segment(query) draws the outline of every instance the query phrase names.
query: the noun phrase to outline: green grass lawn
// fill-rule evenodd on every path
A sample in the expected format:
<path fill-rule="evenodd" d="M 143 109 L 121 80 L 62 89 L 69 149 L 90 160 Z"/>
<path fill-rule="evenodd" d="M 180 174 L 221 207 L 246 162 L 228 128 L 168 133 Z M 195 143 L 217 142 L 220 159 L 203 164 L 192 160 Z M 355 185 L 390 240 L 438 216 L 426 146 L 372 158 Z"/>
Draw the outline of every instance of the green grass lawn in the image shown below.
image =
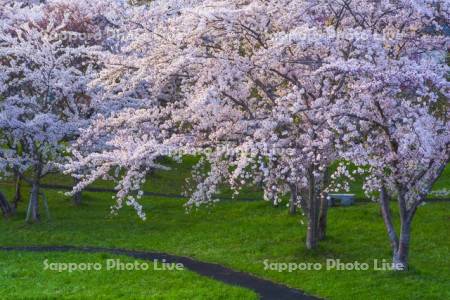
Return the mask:
<path fill-rule="evenodd" d="M 328 239 L 322 243 L 317 251 L 307 251 L 304 246 L 305 229 L 300 216 L 288 216 L 285 206 L 276 208 L 269 203 L 261 201 L 249 202 L 222 202 L 211 209 L 205 208 L 186 214 L 183 206 L 184 200 L 146 198 L 142 200 L 148 216 L 148 221 L 141 221 L 132 209 L 124 208 L 117 217 L 109 215 L 109 207 L 113 204 L 112 193 L 84 193 L 84 204 L 80 207 L 73 207 L 69 198 L 59 192 L 47 190 L 53 221 L 30 225 L 24 225 L 24 203 L 15 219 L 0 221 L 0 245 L 67 245 L 117 247 L 142 250 L 152 250 L 193 257 L 200 260 L 218 263 L 293 287 L 301 289 L 311 294 L 331 299 L 450 299 L 450 266 L 448 262 L 450 207 L 449 203 L 430 203 L 420 208 L 414 221 L 411 249 L 411 271 L 401 274 L 379 271 L 312 271 L 279 272 L 264 269 L 264 260 L 289 263 L 314 262 L 324 263 L 328 258 L 340 259 L 344 262 L 358 261 L 372 263 L 373 259 L 391 259 L 390 248 L 377 204 L 364 204 L 343 208 L 331 208 L 329 215 Z M 56 291 L 62 296 L 74 296 L 74 290 L 85 287 L 91 291 L 85 296 L 106 295 L 116 287 L 116 276 L 134 284 L 122 284 L 111 298 L 132 292 L 139 296 L 146 297 L 151 294 L 158 298 L 173 299 L 190 298 L 190 288 L 209 286 L 211 281 L 188 272 L 139 275 L 134 273 L 122 274 L 89 274 L 90 281 L 80 275 L 64 275 L 60 278 L 42 271 L 42 254 L 22 254 L 15 252 L 1 255 L 1 284 L 8 287 L 6 297 L 43 297 L 51 295 Z M 216 283 L 211 289 L 199 289 L 194 294 L 200 299 L 236 298 L 251 299 L 254 295 Z M 83 261 L 100 257 L 83 254 L 52 254 L 54 259 Z M 30 276 L 45 285 L 40 289 L 34 289 L 32 283 L 27 283 Z M 4 184 L 3 189 L 11 197 L 12 188 Z M 30 262 L 30 270 L 24 271 L 22 262 Z M 173 291 L 166 292 L 166 287 L 173 281 Z M 30 285 L 16 291 L 13 286 Z M 170 186 L 169 179 L 157 174 Z"/>
<path fill-rule="evenodd" d="M 107 260 L 119 258 L 106 254 L 41 253 L 0 252 L 0 283 L 1 299 L 32 299 L 41 298 L 58 299 L 62 298 L 81 299 L 213 299 L 257 299 L 257 295 L 244 289 L 226 285 L 216 281 L 204 278 L 194 273 L 185 270 L 181 271 L 160 271 L 152 269 L 137 271 L 120 271 L 113 268 L 107 270 Z M 91 271 L 58 272 L 54 270 L 44 269 L 46 259 L 49 265 L 56 262 L 61 263 L 95 264 L 99 264 L 103 268 L 95 270 L 91 266 Z M 134 259 L 123 257 L 119 257 L 121 263 L 134 263 Z"/>
<path fill-rule="evenodd" d="M 111 216 L 109 207 L 114 203 L 109 193 L 83 193 L 83 206 L 73 207 L 70 199 L 61 192 L 47 189 L 52 218 L 51 222 L 31 225 L 24 225 L 25 204 L 22 204 L 16 218 L 0 221 L 0 245 L 67 245 L 117 247 L 142 250 L 162 251 L 217 263 L 291 286 L 321 297 L 333 299 L 450 299 L 450 267 L 448 262 L 450 203 L 430 203 L 420 208 L 414 221 L 411 255 L 411 271 L 401 274 L 373 270 L 365 271 L 307 271 L 281 272 L 264 269 L 264 261 L 294 263 L 324 263 L 328 258 L 339 259 L 343 262 L 366 262 L 372 265 L 374 259 L 390 261 L 390 248 L 377 204 L 359 204 L 352 207 L 330 209 L 328 237 L 316 251 L 307 251 L 304 246 L 305 229 L 300 216 L 288 216 L 285 206 L 274 207 L 269 203 L 261 201 L 247 202 L 225 201 L 212 208 L 202 208 L 187 214 L 183 206 L 184 200 L 151 197 L 142 199 L 148 218 L 147 222 L 140 220 L 130 208 L 123 209 L 118 216 Z M 38 254 L 14 252 L 0 253 L 0 289 L 2 297 L 19 298 L 71 297 L 80 298 L 125 298 L 131 293 L 137 298 L 174 299 L 252 299 L 256 297 L 252 292 L 225 285 L 199 276 L 188 271 L 176 272 L 113 272 L 109 271 L 66 273 L 56 274 L 42 269 L 42 262 L 46 257 L 55 261 L 96 262 L 112 255 L 65 253 Z M 184 181 L 196 159 L 187 157 L 182 165 L 169 161 L 172 171 L 156 171 L 145 184 L 144 189 L 151 192 L 182 194 Z M 73 180 L 67 176 L 51 175 L 46 178 L 45 183 L 71 185 Z M 450 188 L 450 168 L 447 168 L 443 176 L 435 185 L 435 189 Z M 243 190 L 241 197 L 261 199 L 261 193 L 258 188 L 250 187 Z M 352 186 L 352 192 L 363 198 L 360 177 Z M 12 195 L 12 185 L 5 183 L 0 186 L 10 199 Z M 92 186 L 107 188 L 115 186 L 112 182 L 98 181 Z M 222 196 L 230 196 L 230 191 L 223 187 Z M 28 189 L 24 186 L 23 194 L 28 195 Z"/>

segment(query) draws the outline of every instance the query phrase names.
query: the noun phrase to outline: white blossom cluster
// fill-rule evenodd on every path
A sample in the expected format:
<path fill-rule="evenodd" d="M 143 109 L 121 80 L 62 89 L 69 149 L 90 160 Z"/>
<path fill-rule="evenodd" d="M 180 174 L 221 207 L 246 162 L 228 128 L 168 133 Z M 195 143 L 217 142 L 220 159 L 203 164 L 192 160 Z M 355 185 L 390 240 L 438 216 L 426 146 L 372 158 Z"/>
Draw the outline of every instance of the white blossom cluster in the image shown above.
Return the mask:
<path fill-rule="evenodd" d="M 59 33 L 68 31 L 89 32 L 99 30 L 92 20 L 95 13 L 94 7 L 83 1 L 50 1 L 44 5 L 14 1 L 2 1 L 0 29 L 0 142 L 2 146 L 0 152 L 0 170 L 17 172 L 30 182 L 37 183 L 47 173 L 56 169 L 56 163 L 61 162 L 66 154 L 66 145 L 79 135 L 79 129 L 88 125 L 91 116 L 95 110 L 94 91 L 88 86 L 95 76 L 95 61 L 90 53 L 92 45 L 87 43 L 71 43 L 56 38 Z"/>

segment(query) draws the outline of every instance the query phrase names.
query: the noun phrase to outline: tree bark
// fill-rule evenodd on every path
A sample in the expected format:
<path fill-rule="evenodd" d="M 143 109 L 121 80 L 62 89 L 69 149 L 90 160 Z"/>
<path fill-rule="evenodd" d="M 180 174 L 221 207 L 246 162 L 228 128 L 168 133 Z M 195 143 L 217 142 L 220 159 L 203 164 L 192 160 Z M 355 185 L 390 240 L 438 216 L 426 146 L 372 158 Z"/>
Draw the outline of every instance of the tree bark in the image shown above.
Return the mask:
<path fill-rule="evenodd" d="M 318 213 L 317 215 L 318 210 L 312 207 L 312 208 L 309 215 L 308 222 L 307 234 L 306 239 L 306 245 L 307 249 L 313 249 L 317 247 L 319 239 L 318 234 Z"/>
<path fill-rule="evenodd" d="M 80 206 L 82 202 L 82 193 L 80 192 L 78 192 L 73 195 L 73 204 L 76 206 Z"/>
<path fill-rule="evenodd" d="M 291 184 L 290 187 L 291 192 L 291 196 L 289 206 L 289 214 L 291 215 L 295 215 L 297 210 L 297 196 L 298 198 L 297 188 L 295 184 Z"/>
<path fill-rule="evenodd" d="M 318 237 L 319 217 L 319 213 L 320 207 L 316 191 L 316 183 L 312 169 L 308 171 L 308 208 L 307 213 L 308 219 L 308 223 L 306 239 L 306 245 L 307 249 L 313 249 L 317 247 L 319 238 Z"/>
<path fill-rule="evenodd" d="M 31 223 L 40 222 L 39 203 L 40 183 L 35 181 L 33 183 L 30 198 L 27 214 L 26 218 L 26 222 Z"/>
<path fill-rule="evenodd" d="M 73 200 L 73 204 L 76 206 L 80 206 L 82 202 L 82 192 L 78 192 L 74 194 L 72 200 Z M 74 179 L 74 185 L 77 185 L 79 181 L 75 178 Z"/>
<path fill-rule="evenodd" d="M 328 204 L 328 194 L 324 192 L 321 196 L 320 210 L 319 221 L 318 236 L 319 240 L 324 240 L 326 237 L 327 226 Z M 330 180 L 330 175 L 327 167 L 325 170 L 323 177 L 322 188 L 321 190 L 323 191 L 328 187 Z"/>
<path fill-rule="evenodd" d="M 21 191 L 22 182 L 22 178 L 20 174 L 16 174 L 15 179 L 16 179 L 15 186 L 15 193 L 13 203 L 13 210 L 16 212 L 19 204 L 22 200 Z"/>
<path fill-rule="evenodd" d="M 394 252 L 393 259 L 393 264 L 394 270 L 399 271 L 408 270 L 408 262 L 409 248 L 411 229 L 411 220 L 402 220 L 400 235 L 400 240 L 398 245 L 398 249 Z"/>
<path fill-rule="evenodd" d="M 401 190 L 398 197 L 398 202 L 400 209 L 400 236 L 398 236 L 393 225 L 391 213 L 389 205 L 389 196 L 384 185 L 381 190 L 380 199 L 381 211 L 390 241 L 392 250 L 393 252 L 392 267 L 394 271 L 406 271 L 408 268 L 408 260 L 411 229 L 412 220 L 417 207 L 415 207 L 409 210 L 406 207 L 406 202 L 404 197 L 405 193 Z"/>
<path fill-rule="evenodd" d="M 393 258 L 393 264 L 394 270 L 398 271 L 407 270 L 408 266 L 408 261 L 407 263 L 409 249 L 410 231 L 411 226 L 409 218 L 409 214 L 407 206 L 406 195 L 406 189 L 402 185 L 399 189 L 398 202 L 400 214 L 400 238 L 397 249 L 394 253 Z"/>
<path fill-rule="evenodd" d="M 327 223 L 328 203 L 327 196 L 325 193 L 321 199 L 320 214 L 319 219 L 318 238 L 320 240 L 324 240 L 326 237 Z"/>
<path fill-rule="evenodd" d="M 389 196 L 385 187 L 383 186 L 382 185 L 380 196 L 380 204 L 381 212 L 385 225 L 391 245 L 392 251 L 396 252 L 398 248 L 398 243 L 399 243 L 397 234 L 393 225 L 391 213 L 389 205 Z"/>
<path fill-rule="evenodd" d="M 7 218 L 11 216 L 13 212 L 9 203 L 4 195 L 0 191 L 0 208 L 2 212 L 3 216 Z"/>

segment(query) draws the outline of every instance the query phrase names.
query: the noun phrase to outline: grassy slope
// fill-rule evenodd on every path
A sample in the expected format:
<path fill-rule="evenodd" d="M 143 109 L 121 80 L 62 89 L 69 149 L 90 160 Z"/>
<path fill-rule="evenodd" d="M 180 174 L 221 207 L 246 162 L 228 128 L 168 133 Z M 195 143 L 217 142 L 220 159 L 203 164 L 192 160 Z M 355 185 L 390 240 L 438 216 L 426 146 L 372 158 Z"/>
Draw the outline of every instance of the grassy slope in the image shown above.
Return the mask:
<path fill-rule="evenodd" d="M 53 218 L 53 222 L 29 226 L 23 224 L 24 204 L 16 219 L 0 222 L 0 245 L 49 244 L 93 245 L 164 251 L 219 263 L 293 286 L 324 297 L 335 299 L 346 299 L 355 296 L 371 299 L 423 299 L 450 298 L 448 285 L 450 270 L 447 262 L 450 206 L 446 203 L 430 204 L 420 208 L 414 224 L 411 259 L 412 269 L 408 274 L 368 271 L 359 272 L 351 271 L 299 271 L 292 273 L 264 270 L 264 258 L 274 262 L 324 262 L 328 258 L 338 258 L 345 262 L 358 261 L 371 263 L 374 258 L 390 260 L 390 252 L 384 228 L 376 205 L 372 204 L 347 208 L 335 208 L 330 211 L 329 239 L 315 252 L 306 251 L 303 246 L 305 228 L 299 222 L 300 217 L 288 217 L 283 207 L 275 208 L 264 202 L 224 202 L 211 209 L 203 208 L 188 215 L 183 211 L 183 200 L 148 198 L 143 199 L 149 219 L 145 223 L 138 219 L 132 210 L 124 209 L 118 217 L 109 216 L 109 207 L 113 202 L 109 193 L 84 193 L 85 203 L 82 207 L 72 208 L 68 197 L 57 191 L 47 191 Z M 184 164 L 169 163 L 173 169 L 168 172 L 157 171 L 144 186 L 146 191 L 177 194 L 182 192 L 182 185 L 196 159 L 188 158 Z M 168 282 L 174 282 L 174 294 L 165 294 L 169 298 L 180 297 L 189 299 L 188 293 L 194 283 L 201 285 L 206 282 L 187 271 L 182 276 L 171 274 Z M 80 276 L 76 276 L 76 286 L 92 287 L 92 295 L 106 295 L 113 285 L 101 289 L 97 281 L 111 282 L 109 274 L 88 275 L 93 277 L 91 286 Z M 8 286 L 17 286 L 18 254 L 0 255 L 10 268 L 7 272 L 0 273 Z M 34 268 L 31 275 L 49 282 L 54 290 L 48 289 L 32 294 L 34 290 L 25 288 L 22 296 L 51 295 L 63 283 Z M 209 298 L 217 298 L 220 293 L 240 298 L 242 292 L 222 286 L 210 290 L 201 291 L 199 295 Z M 46 179 L 46 183 L 72 184 L 69 177 L 54 175 Z M 436 189 L 450 187 L 450 167 L 436 185 Z M 256 188 L 248 188 L 242 193 L 242 197 L 261 198 L 261 193 Z M 24 256 L 26 261 L 42 264 L 42 254 L 29 254 Z M 140 281 L 141 293 L 145 293 L 153 273 Z M 361 197 L 360 179 L 352 185 L 352 191 Z M 102 187 L 113 187 L 113 183 L 100 181 L 93 186 Z M 125 281 L 137 279 L 135 274 L 122 275 Z M 155 296 L 164 289 L 164 285 L 156 284 Z M 12 188 L 4 184 L 1 188 L 11 196 Z M 181 279 L 186 282 L 186 288 L 179 287 L 176 282 Z M 85 254 L 69 256 L 84 261 Z M 62 289 L 63 296 L 71 296 L 71 290 Z M 244 298 L 251 298 L 253 294 L 247 293 Z M 67 254 L 51 256 L 65 258 Z M 225 188 L 223 195 L 230 195 Z"/>
<path fill-rule="evenodd" d="M 305 227 L 300 224 L 299 217 L 288 217 L 285 207 L 275 208 L 265 202 L 224 202 L 211 209 L 204 208 L 187 215 L 182 206 L 183 200 L 148 198 L 143 200 L 149 218 L 146 222 L 140 221 L 131 209 L 123 209 L 118 217 L 110 217 L 108 208 L 112 203 L 111 194 L 95 193 L 86 193 L 84 206 L 76 208 L 70 206 L 70 199 L 55 191 L 47 191 L 53 217 L 53 222 L 28 226 L 23 223 L 24 214 L 23 205 L 17 219 L 0 222 L 0 245 L 16 245 L 33 244 L 56 245 L 61 244 L 101 246 L 164 251 L 218 263 L 305 290 L 309 293 L 332 299 L 349 299 L 353 296 L 362 299 L 450 299 L 449 279 L 450 269 L 447 256 L 450 246 L 448 242 L 450 206 L 446 203 L 428 204 L 420 208 L 414 223 L 411 254 L 412 271 L 404 274 L 375 271 L 301 271 L 290 273 L 264 270 L 263 260 L 268 259 L 272 262 L 324 262 L 328 258 L 337 258 L 345 262 L 355 261 L 372 263 L 373 259 L 390 259 L 390 251 L 385 231 L 376 204 L 361 205 L 345 208 L 334 208 L 330 210 L 329 225 L 329 237 L 316 252 L 306 251 L 303 245 Z M 13 256 L 5 259 L 13 266 L 19 266 Z M 76 285 L 83 285 L 83 278 L 76 278 Z M 217 298 L 212 294 L 204 294 L 206 298 Z M 221 293 L 233 295 L 228 288 Z M 6 278 L 11 286 L 15 282 Z M 59 287 L 59 282 L 50 282 Z"/>
<path fill-rule="evenodd" d="M 160 271 L 150 269 L 146 271 L 119 271 L 106 269 L 106 259 L 117 259 L 117 256 L 98 254 L 49 253 L 24 253 L 0 252 L 0 290 L 2 299 L 47 298 L 98 299 L 130 299 L 131 294 L 133 299 L 245 299 L 256 299 L 256 294 L 236 287 L 231 287 L 213 280 L 206 279 L 188 271 Z M 88 271 L 60 272 L 43 269 L 45 258 L 50 263 L 101 263 L 103 267 L 101 271 Z M 120 257 L 121 263 L 133 263 L 132 258 Z"/>

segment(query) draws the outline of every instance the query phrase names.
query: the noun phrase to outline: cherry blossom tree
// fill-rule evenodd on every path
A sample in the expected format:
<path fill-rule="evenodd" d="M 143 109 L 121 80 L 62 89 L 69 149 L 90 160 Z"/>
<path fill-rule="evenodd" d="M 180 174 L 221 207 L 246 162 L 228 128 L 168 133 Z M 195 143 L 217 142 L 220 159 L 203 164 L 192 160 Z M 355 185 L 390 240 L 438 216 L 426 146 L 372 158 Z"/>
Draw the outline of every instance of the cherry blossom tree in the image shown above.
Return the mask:
<path fill-rule="evenodd" d="M 216 201 L 214 196 L 221 183 L 229 183 L 237 193 L 244 184 L 262 183 L 266 200 L 280 202 L 284 194 L 291 193 L 291 202 L 302 207 L 308 224 L 306 244 L 308 248 L 315 248 L 320 237 L 324 237 L 324 226 L 320 227 L 321 221 L 325 226 L 326 214 L 325 171 L 334 158 L 335 137 L 327 122 L 333 109 L 334 102 L 343 85 L 336 80 L 334 72 L 320 72 L 322 61 L 330 58 L 329 47 L 319 40 L 328 36 L 319 30 L 309 28 L 305 19 L 300 15 L 292 16 L 292 20 L 285 18 L 294 7 L 294 3 L 256 1 L 246 5 L 238 1 L 222 3 L 212 1 L 187 12 L 184 18 L 177 19 L 178 25 L 193 23 L 183 37 L 185 47 L 176 62 L 185 61 L 183 70 L 189 70 L 193 81 L 188 84 L 187 98 L 181 112 L 189 125 L 187 144 L 200 154 L 205 147 L 213 151 L 206 156 L 212 170 L 206 169 L 206 177 L 196 176 L 199 181 L 187 205 L 197 205 Z M 319 37 L 309 40 L 304 38 L 311 34 Z"/>
<path fill-rule="evenodd" d="M 387 98 L 382 101 L 374 99 L 370 101 L 376 112 L 372 111 L 370 115 L 359 112 L 356 117 L 359 121 L 354 123 L 370 129 L 363 141 L 359 141 L 343 156 L 364 167 L 369 165 L 369 175 L 366 180 L 364 187 L 368 195 L 379 195 L 379 202 L 393 252 L 393 259 L 394 267 L 398 269 L 406 269 L 408 265 L 409 246 L 411 235 L 412 220 L 419 206 L 424 203 L 434 184 L 450 161 L 450 140 L 448 115 L 445 120 L 429 113 L 435 103 L 405 103 L 397 106 L 398 98 Z M 393 219 L 389 206 L 389 202 L 392 198 L 396 199 L 399 207 L 400 215 L 400 230 L 398 235 L 393 224 Z M 447 102 L 444 109 L 449 111 L 449 106 Z"/>
<path fill-rule="evenodd" d="M 450 105 L 448 91 L 449 86 L 445 79 L 448 70 L 443 62 L 437 62 L 433 59 L 423 58 L 407 62 L 390 62 L 389 69 L 371 70 L 374 82 L 383 82 L 390 83 L 383 86 L 373 85 L 366 90 L 360 90 L 361 94 L 353 95 L 349 104 L 360 107 L 356 110 L 350 107 L 346 127 L 361 128 L 359 136 L 342 155 L 360 166 L 370 166 L 364 187 L 367 194 L 373 196 L 378 195 L 383 217 L 392 247 L 394 266 L 399 269 L 407 269 L 412 220 L 418 207 L 424 203 L 434 184 L 450 161 L 450 124 L 449 120 Z M 397 200 L 400 213 L 400 232 L 396 233 L 388 201 L 393 198 Z M 395 73 L 390 73 L 393 67 L 399 70 Z"/>
<path fill-rule="evenodd" d="M 364 187 L 368 195 L 377 195 L 392 248 L 394 268 L 400 270 L 407 269 L 412 220 L 418 207 L 423 204 L 433 185 L 449 162 L 450 156 L 450 119 L 449 84 L 446 78 L 449 70 L 445 60 L 449 44 L 442 25 L 448 24 L 450 8 L 447 1 L 377 1 L 363 8 L 355 1 L 351 2 L 347 1 L 341 13 L 354 20 L 354 25 L 371 32 L 377 39 L 360 49 L 360 59 L 348 72 L 353 77 L 345 100 L 341 102 L 337 129 L 348 141 L 341 154 L 343 158 L 350 160 L 360 166 L 369 167 Z M 393 217 L 389 209 L 390 198 L 396 198 L 400 213 L 400 230 L 398 235 L 393 224 Z M 337 26 L 341 27 L 347 22 L 343 18 Z M 342 68 L 346 66 L 338 62 L 337 68 Z"/>
<path fill-rule="evenodd" d="M 291 23 L 285 24 L 283 17 L 293 8 L 281 3 L 268 4 L 258 1 L 245 6 L 239 2 L 193 1 L 177 7 L 178 2 L 171 3 L 156 1 L 147 8 L 127 9 L 129 16 L 122 26 L 126 32 L 132 32 L 133 39 L 124 41 L 122 52 L 106 55 L 105 68 L 101 74 L 100 84 L 112 93 L 109 98 L 119 97 L 139 99 L 148 107 L 142 110 L 128 110 L 98 122 L 85 133 L 80 142 L 107 136 L 108 142 L 109 149 L 87 154 L 74 150 L 76 161 L 69 166 L 70 173 L 90 165 L 93 171 L 85 176 L 79 188 L 101 176 L 110 176 L 111 168 L 117 166 L 129 170 L 118 186 L 119 208 L 125 198 L 142 212 L 130 192 L 139 188 L 144 168 L 155 167 L 154 159 L 163 153 L 171 155 L 182 154 L 206 154 L 207 177 L 200 176 L 201 164 L 196 169 L 196 179 L 200 179 L 193 190 L 188 206 L 213 203 L 220 183 L 229 183 L 237 193 L 243 184 L 263 182 L 266 200 L 279 202 L 284 194 L 291 193 L 295 203 L 301 204 L 308 220 L 308 247 L 315 247 L 319 238 L 320 211 L 325 212 L 326 198 L 324 184 L 325 170 L 334 157 L 334 135 L 326 121 L 333 103 L 343 86 L 331 71 L 317 72 L 323 60 L 329 56 L 329 48 L 317 39 L 309 41 L 303 39 L 302 33 L 326 36 L 318 30 L 310 29 L 300 16 L 292 16 Z M 307 190 L 307 197 L 300 197 L 300 190 Z"/>
<path fill-rule="evenodd" d="M 27 221 L 39 221 L 39 201 L 41 180 L 47 174 L 55 170 L 57 164 L 66 154 L 66 145 L 78 136 L 79 128 L 86 126 L 94 108 L 90 89 L 87 86 L 95 72 L 93 62 L 87 50 L 93 43 L 92 39 L 100 28 L 94 21 L 96 10 L 85 1 L 72 2 L 71 1 L 48 1 L 44 4 L 26 5 L 15 3 L 5 5 L 2 10 L 2 22 L 0 26 L 0 142 L 0 170 L 5 174 L 13 172 L 18 174 L 32 186 Z M 83 39 L 78 38 L 78 34 L 85 34 Z M 75 39 L 69 39 L 68 34 Z"/>
<path fill-rule="evenodd" d="M 338 157 L 354 160 L 359 165 L 369 165 L 372 172 L 366 184 L 368 191 L 380 190 L 393 195 L 408 195 L 419 190 L 425 193 L 447 160 L 447 142 L 448 86 L 445 77 L 448 70 L 441 58 L 447 49 L 446 39 L 442 34 L 442 24 L 448 22 L 448 3 L 444 1 L 327 1 L 323 0 L 305 1 L 154 1 L 145 7 L 123 7 L 118 31 L 131 33 L 121 39 L 121 47 L 102 56 L 104 68 L 94 83 L 104 89 L 104 101 L 123 99 L 126 107 L 97 120 L 82 136 L 79 143 L 73 149 L 74 159 L 68 166 L 68 172 L 90 171 L 79 176 L 81 180 L 78 189 L 100 177 L 114 177 L 118 182 L 118 208 L 126 201 L 144 215 L 138 202 L 140 187 L 149 168 L 165 168 L 154 161 L 162 155 L 200 154 L 203 158 L 194 170 L 187 207 L 214 203 L 220 186 L 227 183 L 237 192 L 246 184 L 262 184 L 265 199 L 279 203 L 284 195 L 291 194 L 292 203 L 300 203 L 308 223 L 306 247 L 314 248 L 322 235 L 320 219 L 325 220 L 326 195 L 331 189 L 326 182 L 326 171 L 329 164 Z M 432 161 L 429 175 L 419 176 L 422 183 L 414 187 L 394 186 L 396 175 L 413 177 Z M 410 169 L 402 169 L 388 152 L 378 152 L 391 144 L 403 151 L 410 151 L 403 163 Z M 417 164 L 406 162 L 415 155 L 426 157 Z M 420 202 L 416 199 L 406 215 L 412 216 Z M 398 139 L 392 144 L 382 137 L 386 132 Z M 396 260 L 407 261 L 395 246 Z M 84 148 L 88 141 L 93 141 L 93 150 Z M 351 174 L 344 168 L 339 168 L 338 173 Z M 420 139 L 413 140 L 414 131 Z"/>

